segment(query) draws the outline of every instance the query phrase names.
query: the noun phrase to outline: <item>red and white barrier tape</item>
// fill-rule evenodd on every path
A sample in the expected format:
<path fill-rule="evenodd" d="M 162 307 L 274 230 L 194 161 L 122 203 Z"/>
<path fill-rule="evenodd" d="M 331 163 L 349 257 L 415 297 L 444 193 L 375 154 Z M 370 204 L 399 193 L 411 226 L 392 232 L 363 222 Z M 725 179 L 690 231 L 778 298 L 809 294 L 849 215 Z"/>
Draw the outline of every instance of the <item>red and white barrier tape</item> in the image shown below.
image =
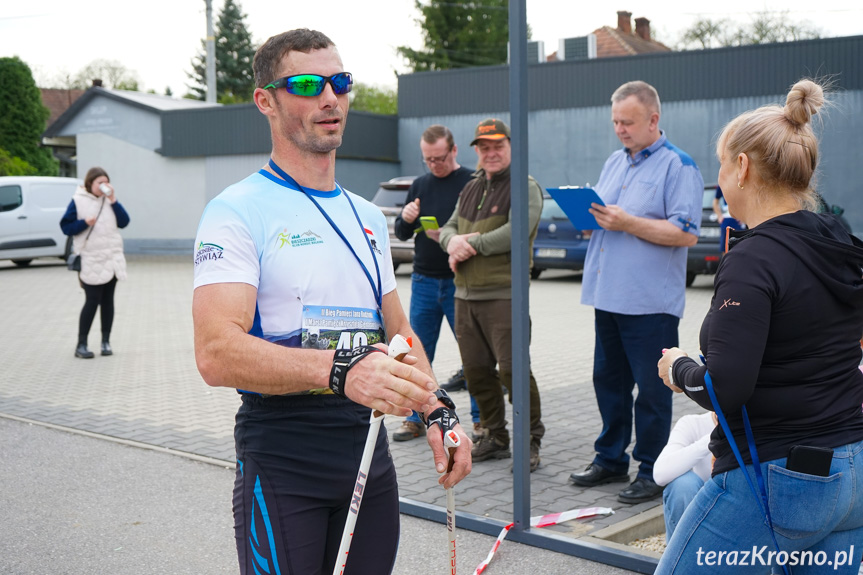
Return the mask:
<path fill-rule="evenodd" d="M 574 519 L 581 519 L 599 515 L 610 515 L 614 513 L 612 508 L 592 507 L 588 508 L 571 510 L 563 512 L 531 517 L 530 522 L 530 527 L 546 527 Z M 486 559 L 477 566 L 474 575 L 479 575 L 483 573 L 491 561 L 509 531 L 514 525 L 514 523 L 510 523 L 503 528 Z"/>

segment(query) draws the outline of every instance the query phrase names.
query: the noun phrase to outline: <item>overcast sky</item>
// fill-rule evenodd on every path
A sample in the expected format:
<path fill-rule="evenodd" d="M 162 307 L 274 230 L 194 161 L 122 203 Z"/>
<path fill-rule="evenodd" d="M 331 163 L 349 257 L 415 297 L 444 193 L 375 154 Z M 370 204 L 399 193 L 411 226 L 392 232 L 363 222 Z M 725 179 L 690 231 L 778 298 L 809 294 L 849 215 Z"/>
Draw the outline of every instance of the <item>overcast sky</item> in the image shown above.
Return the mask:
<path fill-rule="evenodd" d="M 111 0 L 41 0 L 35 3 L 0 0 L 0 57 L 16 55 L 29 64 L 40 87 L 61 74 L 73 75 L 95 59 L 114 59 L 136 74 L 141 89 L 163 93 L 168 85 L 176 97 L 186 93 L 191 62 L 206 35 L 205 0 L 149 0 L 134 2 Z M 272 35 L 294 28 L 307 27 L 325 32 L 339 47 L 346 69 L 353 73 L 357 82 L 396 87 L 395 72 L 407 72 L 394 51 L 397 46 L 423 47 L 413 0 L 375 0 L 366 3 L 353 0 L 306 1 L 238 0 L 256 46 Z M 863 35 L 863 3 L 859 0 L 828 0 L 824 5 L 796 0 L 755 2 L 748 0 L 703 1 L 675 0 L 655 2 L 644 10 L 624 1 L 611 8 L 598 7 L 602 2 L 578 2 L 559 0 L 527 0 L 527 18 L 534 40 L 544 41 L 546 54 L 556 50 L 559 38 L 582 36 L 604 25 L 617 26 L 616 10 L 629 10 L 635 17 L 646 17 L 659 40 L 672 44 L 697 17 L 728 18 L 744 23 L 750 20 L 749 10 L 788 11 L 789 20 L 818 26 L 824 36 Z M 214 22 L 225 0 L 213 0 Z"/>

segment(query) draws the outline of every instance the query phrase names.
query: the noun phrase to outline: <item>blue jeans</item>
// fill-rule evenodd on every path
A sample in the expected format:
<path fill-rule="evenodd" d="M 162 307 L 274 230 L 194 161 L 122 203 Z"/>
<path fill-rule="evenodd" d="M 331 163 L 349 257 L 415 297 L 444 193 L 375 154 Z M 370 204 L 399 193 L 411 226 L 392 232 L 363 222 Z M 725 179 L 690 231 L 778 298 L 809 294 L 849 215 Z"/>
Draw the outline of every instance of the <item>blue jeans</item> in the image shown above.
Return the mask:
<path fill-rule="evenodd" d="M 416 273 L 411 276 L 412 281 L 409 317 L 411 327 L 422 344 L 430 363 L 434 360 L 436 348 L 443 320 L 445 317 L 455 337 L 455 315 L 454 300 L 455 286 L 452 278 L 435 278 Z M 470 396 L 472 421 L 479 422 L 479 410 L 473 397 Z M 406 420 L 419 422 L 420 418 L 414 411 Z"/>
<path fill-rule="evenodd" d="M 677 524 L 688 506 L 705 483 L 696 473 L 690 470 L 666 485 L 663 491 L 663 510 L 666 529 L 666 541 L 670 541 Z"/>
<path fill-rule="evenodd" d="M 652 480 L 654 463 L 667 442 L 671 428 L 672 393 L 659 378 L 656 365 L 662 355 L 661 349 L 678 346 L 678 317 L 667 314 L 627 315 L 595 310 L 595 330 L 596 334 L 593 381 L 603 427 L 594 445 L 596 453 L 594 463 L 617 474 L 628 474 L 629 460 L 626 450 L 632 440 L 633 410 L 634 415 L 636 443 L 632 452 L 634 459 L 640 462 L 638 476 Z M 633 401 L 632 391 L 637 381 L 638 387 L 637 399 Z"/>
<path fill-rule="evenodd" d="M 769 506 L 777 541 L 781 551 L 788 554 L 793 575 L 806 575 L 823 573 L 858 574 L 863 550 L 863 441 L 835 448 L 829 477 L 817 477 L 785 469 L 786 458 L 761 464 L 768 495 Z M 755 496 L 750 489 L 740 468 L 715 476 L 701 489 L 680 520 L 655 572 L 659 575 L 677 574 L 750 573 L 762 575 L 768 572 L 768 554 L 775 549 Z M 743 550 L 750 553 L 748 560 L 757 562 L 749 567 L 740 565 Z M 774 573 L 782 572 L 776 561 L 781 557 L 774 556 L 771 566 Z M 752 464 L 745 467 L 757 489 Z M 762 563 L 752 555 L 753 547 L 760 552 Z M 722 565 L 717 564 L 718 552 L 725 552 Z M 731 556 L 737 560 L 737 566 L 728 567 Z M 709 552 L 715 552 L 711 565 L 707 563 Z M 791 565 L 795 556 L 799 558 L 797 566 Z M 812 552 L 808 560 L 803 551 Z M 736 551 L 736 557 L 726 554 Z"/>

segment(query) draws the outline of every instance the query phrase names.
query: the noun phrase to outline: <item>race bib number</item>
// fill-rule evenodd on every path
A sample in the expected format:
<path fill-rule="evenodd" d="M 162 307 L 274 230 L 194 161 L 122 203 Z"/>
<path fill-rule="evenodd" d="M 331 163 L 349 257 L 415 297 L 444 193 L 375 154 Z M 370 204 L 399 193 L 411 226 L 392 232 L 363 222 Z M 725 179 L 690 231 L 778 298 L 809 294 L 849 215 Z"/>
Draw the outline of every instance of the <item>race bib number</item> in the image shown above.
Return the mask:
<path fill-rule="evenodd" d="M 372 345 L 386 341 L 380 311 L 362 308 L 327 306 L 303 306 L 302 337 L 301 347 L 308 349 L 351 349 L 363 345 Z"/>

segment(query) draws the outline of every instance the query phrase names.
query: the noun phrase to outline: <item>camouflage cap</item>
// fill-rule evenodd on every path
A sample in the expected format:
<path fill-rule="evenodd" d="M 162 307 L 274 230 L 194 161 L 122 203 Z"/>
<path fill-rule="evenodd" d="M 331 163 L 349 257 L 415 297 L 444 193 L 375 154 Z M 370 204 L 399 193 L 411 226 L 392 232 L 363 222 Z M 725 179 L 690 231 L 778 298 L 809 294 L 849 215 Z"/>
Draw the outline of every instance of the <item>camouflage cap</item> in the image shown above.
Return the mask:
<path fill-rule="evenodd" d="M 476 145 L 478 141 L 482 139 L 495 140 L 500 140 L 504 138 L 510 139 L 510 130 L 506 123 L 498 119 L 490 118 L 479 123 L 476 128 L 474 140 L 469 144 L 472 146 Z"/>

